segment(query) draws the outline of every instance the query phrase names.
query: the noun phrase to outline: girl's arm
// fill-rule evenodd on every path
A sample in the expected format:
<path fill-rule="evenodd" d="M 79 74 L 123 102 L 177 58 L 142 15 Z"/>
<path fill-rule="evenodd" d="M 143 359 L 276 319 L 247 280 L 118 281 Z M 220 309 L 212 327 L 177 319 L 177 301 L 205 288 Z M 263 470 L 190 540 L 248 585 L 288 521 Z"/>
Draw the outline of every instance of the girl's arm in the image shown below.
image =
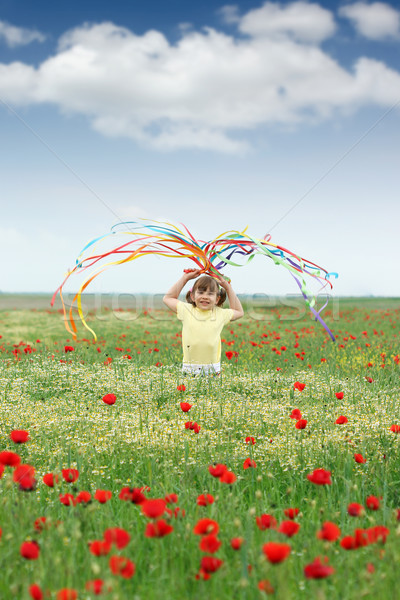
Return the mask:
<path fill-rule="evenodd" d="M 174 312 L 177 313 L 177 307 L 179 295 L 183 288 L 189 280 L 193 279 L 197 277 L 201 274 L 201 270 L 191 269 L 184 273 L 180 279 L 169 289 L 163 298 L 164 304 Z"/>
<path fill-rule="evenodd" d="M 230 283 L 221 277 L 219 277 L 219 283 L 226 291 L 228 298 L 230 308 L 233 310 L 233 316 L 231 320 L 232 321 L 236 320 L 244 316 L 244 312 L 241 303 L 239 299 L 233 289 Z"/>

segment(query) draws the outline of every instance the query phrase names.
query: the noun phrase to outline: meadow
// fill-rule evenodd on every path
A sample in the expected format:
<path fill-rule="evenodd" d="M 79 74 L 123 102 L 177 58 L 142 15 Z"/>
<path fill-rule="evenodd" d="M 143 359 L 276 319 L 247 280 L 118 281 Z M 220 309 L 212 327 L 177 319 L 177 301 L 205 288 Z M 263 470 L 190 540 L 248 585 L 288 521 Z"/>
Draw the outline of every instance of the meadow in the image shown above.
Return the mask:
<path fill-rule="evenodd" d="M 339 600 L 378 597 L 383 600 L 399 598 L 396 566 L 400 560 L 400 398 L 400 304 L 398 299 L 339 299 L 334 310 L 329 305 L 323 314 L 337 341 L 331 342 L 325 330 L 306 313 L 286 304 L 247 306 L 245 318 L 225 327 L 222 336 L 222 374 L 218 377 L 190 377 L 180 374 L 181 340 L 179 321 L 160 308 L 88 310 L 87 319 L 98 335 L 97 341 L 78 323 L 78 340 L 66 333 L 60 309 L 18 307 L 0 309 L 0 395 L 1 434 L 0 457 L 0 598 L 73 600 L 103 597 L 112 600 L 253 599 L 257 598 Z"/>

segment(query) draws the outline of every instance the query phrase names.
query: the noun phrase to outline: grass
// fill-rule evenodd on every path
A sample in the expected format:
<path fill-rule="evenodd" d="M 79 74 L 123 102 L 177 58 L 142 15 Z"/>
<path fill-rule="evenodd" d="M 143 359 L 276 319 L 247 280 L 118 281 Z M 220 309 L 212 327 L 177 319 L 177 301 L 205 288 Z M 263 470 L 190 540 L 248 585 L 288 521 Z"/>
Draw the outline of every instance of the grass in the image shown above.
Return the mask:
<path fill-rule="evenodd" d="M 95 594 L 84 587 L 90 580 L 101 579 L 104 583 L 101 598 L 143 600 L 193 598 L 249 599 L 266 597 L 257 584 L 268 579 L 275 599 L 319 598 L 342 600 L 378 596 L 384 600 L 396 598 L 396 564 L 400 557 L 397 516 L 400 462 L 397 436 L 389 427 L 399 423 L 399 375 L 398 350 L 400 313 L 396 299 L 341 300 L 337 315 L 327 313 L 327 324 L 335 331 L 336 343 L 331 342 L 322 328 L 306 317 L 297 320 L 294 308 L 257 309 L 257 320 L 248 317 L 225 328 L 222 341 L 223 371 L 220 378 L 182 378 L 179 323 L 158 309 L 139 316 L 128 311 L 105 310 L 89 315 L 99 340 L 93 342 L 81 327 L 77 342 L 66 335 L 59 311 L 21 309 L 0 311 L 0 345 L 1 449 L 19 453 L 22 463 L 34 466 L 37 485 L 32 491 L 21 491 L 9 466 L 0 481 L 1 574 L 0 597 L 30 599 L 29 586 L 35 582 L 51 598 L 94 598 Z M 139 506 L 119 499 L 120 489 L 146 487 L 147 498 L 163 498 L 168 494 L 177 494 L 177 516 L 162 516 L 174 529 L 168 536 L 156 538 L 143 535 L 149 522 Z M 224 563 L 208 580 L 196 579 L 204 552 L 199 549 L 200 537 L 192 532 L 199 519 L 207 517 L 218 522 L 221 546 L 215 555 Z M 87 543 L 101 539 L 106 528 L 121 527 L 130 534 L 130 543 L 123 549 L 112 548 L 106 556 L 94 556 Z M 387 540 L 346 551 L 340 544 L 344 536 L 381 524 L 389 529 Z M 335 572 L 324 579 L 306 579 L 303 568 L 318 556 L 327 558 Z M 269 541 L 290 544 L 292 554 L 280 564 L 270 564 L 261 549 Z M 287 508 L 298 507 L 299 532 L 290 539 L 277 530 Z M 129 579 L 112 573 L 108 564 L 112 555 L 124 556 L 136 564 L 136 573 Z M 341 528 L 341 538 L 331 543 L 315 537 L 325 520 L 333 522 Z M 91 503 L 65 507 L 58 497 L 68 492 L 76 496 L 82 489 L 91 493 Z M 211 476 L 207 467 L 220 462 L 237 476 L 231 485 Z M 38 560 L 28 560 L 19 555 L 22 542 L 35 539 L 41 548 Z M 331 471 L 332 485 L 314 485 L 306 476 L 319 467 Z M 278 527 L 260 531 L 255 517 L 269 513 L 278 522 Z M 30 440 L 24 444 L 15 445 L 8 435 L 14 430 L 27 430 Z M 297 407 L 307 421 L 306 429 L 296 429 L 290 412 Z M 80 476 L 73 484 L 63 481 L 61 470 L 76 468 Z M 49 489 L 41 479 L 48 472 L 60 474 L 59 484 Z M 356 502 L 365 507 L 362 516 L 350 517 L 347 505 Z M 196 504 L 199 494 L 211 493 L 215 501 L 205 508 Z M 103 505 L 95 499 L 96 490 L 111 490 L 112 498 Z M 379 510 L 366 509 L 366 498 L 372 495 L 380 499 Z M 237 536 L 245 539 L 240 551 L 233 550 L 229 542 Z M 110 406 L 101 401 L 106 393 L 115 393 L 116 403 Z M 46 526 L 40 533 L 33 525 L 37 518 L 46 517 Z M 200 433 L 184 428 L 187 420 L 199 423 Z M 193 405 L 188 414 L 180 410 L 182 400 Z M 254 460 L 257 466 L 243 469 L 246 458 Z M 349 419 L 344 425 L 334 423 L 341 414 Z M 367 462 L 357 464 L 353 455 L 360 453 Z M 294 382 L 306 383 L 303 391 L 294 390 Z M 244 442 L 247 436 L 255 437 L 255 445 Z M 225 351 L 239 353 L 228 360 Z M 183 382 L 185 391 L 176 390 Z"/>

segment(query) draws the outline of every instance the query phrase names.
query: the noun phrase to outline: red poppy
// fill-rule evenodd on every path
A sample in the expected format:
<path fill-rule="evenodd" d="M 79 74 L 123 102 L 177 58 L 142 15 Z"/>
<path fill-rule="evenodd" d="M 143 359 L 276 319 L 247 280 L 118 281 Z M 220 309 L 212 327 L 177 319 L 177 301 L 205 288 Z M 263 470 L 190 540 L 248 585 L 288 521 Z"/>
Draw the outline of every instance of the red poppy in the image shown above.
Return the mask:
<path fill-rule="evenodd" d="M 374 496 L 370 495 L 366 500 L 366 506 L 371 510 L 378 510 L 380 505 L 380 502 L 378 498 Z"/>
<path fill-rule="evenodd" d="M 338 424 L 345 424 L 349 421 L 348 420 L 346 416 L 340 416 L 336 419 L 335 423 Z"/>
<path fill-rule="evenodd" d="M 269 514 L 263 514 L 260 516 L 256 517 L 256 523 L 259 529 L 262 530 L 271 529 L 275 529 L 277 524 L 276 518 Z"/>
<path fill-rule="evenodd" d="M 357 548 L 356 542 L 354 537 L 352 536 L 344 536 L 340 542 L 340 546 L 344 549 L 347 550 L 352 550 Z"/>
<path fill-rule="evenodd" d="M 207 552 L 212 554 L 216 552 L 217 552 L 220 547 L 222 542 L 214 535 L 210 534 L 211 535 L 207 535 L 203 536 L 201 540 L 200 539 L 199 547 L 202 552 Z"/>
<path fill-rule="evenodd" d="M 225 354 L 228 360 L 231 360 L 233 358 L 234 354 L 234 352 L 232 351 L 226 351 Z"/>
<path fill-rule="evenodd" d="M 76 505 L 76 501 L 73 495 L 68 493 L 67 493 L 63 495 L 60 494 L 59 499 L 62 504 L 66 506 L 74 506 Z"/>
<path fill-rule="evenodd" d="M 160 519 L 154 522 L 146 524 L 145 537 L 163 537 L 169 534 L 173 531 L 173 527 L 164 520 Z"/>
<path fill-rule="evenodd" d="M 176 389 L 178 390 L 176 391 L 184 391 L 186 390 L 186 386 L 183 384 L 179 384 L 181 385 L 178 385 Z"/>
<path fill-rule="evenodd" d="M 394 424 L 390 427 L 390 431 L 392 431 L 394 433 L 400 433 L 400 425 Z"/>
<path fill-rule="evenodd" d="M 280 525 L 278 529 L 279 532 L 282 533 L 288 537 L 291 537 L 297 534 L 300 528 L 300 525 L 296 522 L 292 520 L 287 520 L 289 521 L 283 521 Z"/>
<path fill-rule="evenodd" d="M 141 505 L 146 499 L 145 495 L 143 493 L 143 488 L 132 488 L 126 487 L 121 489 L 119 496 L 119 499 L 126 501 L 129 501 L 135 504 Z"/>
<path fill-rule="evenodd" d="M 197 505 L 202 506 L 206 506 L 210 504 L 214 503 L 214 497 L 210 494 L 202 494 L 197 497 Z"/>
<path fill-rule="evenodd" d="M 227 470 L 227 469 L 226 465 L 222 464 L 218 464 L 214 465 L 210 465 L 208 468 L 209 472 L 213 477 L 220 478 Z"/>
<path fill-rule="evenodd" d="M 69 345 L 66 345 L 64 348 L 65 353 L 72 352 L 74 351 L 74 347 Z"/>
<path fill-rule="evenodd" d="M 212 534 L 216 535 L 219 530 L 219 525 L 216 521 L 206 518 L 199 520 L 193 529 L 193 533 L 197 535 L 208 535 Z"/>
<path fill-rule="evenodd" d="M 68 588 L 63 588 L 57 592 L 56 600 L 77 600 L 78 598 L 78 594 L 76 590 Z"/>
<path fill-rule="evenodd" d="M 232 549 L 235 550 L 239 550 L 244 542 L 244 540 L 242 537 L 238 537 L 236 538 L 232 538 L 230 544 Z"/>
<path fill-rule="evenodd" d="M 297 508 L 286 508 L 288 509 L 284 509 L 284 515 L 288 518 L 293 520 L 298 514 L 299 513 L 299 509 Z"/>
<path fill-rule="evenodd" d="M 29 434 L 27 431 L 23 430 L 15 430 L 10 433 L 10 438 L 13 442 L 18 444 L 27 442 L 29 439 Z"/>
<path fill-rule="evenodd" d="M 173 504 L 178 502 L 178 496 L 175 494 L 174 493 L 166 495 L 164 499 L 167 504 Z"/>
<path fill-rule="evenodd" d="M 110 393 L 103 396 L 102 401 L 108 405 L 112 405 L 115 404 L 116 400 L 116 395 L 112 393 Z"/>
<path fill-rule="evenodd" d="M 361 504 L 357 503 L 350 503 L 347 508 L 347 511 L 350 516 L 359 516 L 364 513 L 364 508 Z"/>
<path fill-rule="evenodd" d="M 342 392 L 336 392 L 335 395 L 338 400 L 342 400 L 344 396 L 344 393 Z"/>
<path fill-rule="evenodd" d="M 315 469 L 312 473 L 307 475 L 308 480 L 315 484 L 320 485 L 330 485 L 332 484 L 331 477 L 331 472 L 323 469 Z"/>
<path fill-rule="evenodd" d="M 34 522 L 34 529 L 40 533 L 45 528 L 46 522 L 47 521 L 46 517 L 38 517 Z"/>
<path fill-rule="evenodd" d="M 354 458 L 357 463 L 362 464 L 366 463 L 367 462 L 365 458 L 361 455 L 363 454 L 354 454 Z"/>
<path fill-rule="evenodd" d="M 183 412 L 189 412 L 192 407 L 192 405 L 187 402 L 182 402 L 181 401 L 180 406 Z"/>
<path fill-rule="evenodd" d="M 38 584 L 31 584 L 29 588 L 29 594 L 32 600 L 43 600 L 44 596 L 43 592 Z"/>
<path fill-rule="evenodd" d="M 323 523 L 321 530 L 317 532 L 317 538 L 322 539 L 328 541 L 335 541 L 341 536 L 341 531 L 339 527 L 334 523 L 327 521 Z"/>
<path fill-rule="evenodd" d="M 33 466 L 25 464 L 17 466 L 14 470 L 13 475 L 13 481 L 19 485 L 20 490 L 26 491 L 30 491 L 34 489 L 37 483 L 34 477 L 35 473 L 35 470 Z"/>
<path fill-rule="evenodd" d="M 132 577 L 135 573 L 136 568 L 134 563 L 126 557 L 118 556 L 112 556 L 109 561 L 109 565 L 111 572 L 115 575 L 119 575 L 122 577 L 127 579 Z"/>
<path fill-rule="evenodd" d="M 42 480 L 45 485 L 49 487 L 54 487 L 55 483 L 58 483 L 59 479 L 59 478 L 58 474 L 48 473 L 43 476 Z"/>
<path fill-rule="evenodd" d="M 78 503 L 85 504 L 86 504 L 90 502 L 91 500 L 91 494 L 87 491 L 80 491 L 76 497 L 75 500 L 75 504 L 80 504 Z"/>
<path fill-rule="evenodd" d="M 252 467 L 252 468 L 256 468 L 256 462 L 249 457 L 249 458 L 246 459 L 243 464 L 243 469 L 245 469 L 245 470 Z"/>
<path fill-rule="evenodd" d="M 142 511 L 147 517 L 155 519 L 163 515 L 166 507 L 166 503 L 164 499 L 146 499 L 142 504 L 141 502 L 141 507 Z"/>
<path fill-rule="evenodd" d="M 99 503 L 103 504 L 110 500 L 112 496 L 112 492 L 108 490 L 96 490 L 94 497 Z"/>
<path fill-rule="evenodd" d="M 302 415 L 301 411 L 298 409 L 293 409 L 291 414 L 290 417 L 291 418 L 297 420 L 301 419 Z"/>
<path fill-rule="evenodd" d="M 62 469 L 62 475 L 64 479 L 67 483 L 71 483 L 75 482 L 78 479 L 79 475 L 79 471 L 75 469 L 71 468 L 67 468 L 69 469 Z"/>
<path fill-rule="evenodd" d="M 201 560 L 201 570 L 206 573 L 213 573 L 215 572 L 222 566 L 223 562 L 221 559 L 211 556 L 204 556 Z"/>
<path fill-rule="evenodd" d="M 296 381 L 294 384 L 294 389 L 300 391 L 300 392 L 303 391 L 307 384 Z"/>
<path fill-rule="evenodd" d="M 101 579 L 97 579 L 86 582 L 85 587 L 85 589 L 91 592 L 95 595 L 99 595 L 102 594 L 104 585 L 104 581 Z"/>
<path fill-rule="evenodd" d="M 256 442 L 255 438 L 251 436 L 249 436 L 245 438 L 245 443 L 248 444 L 254 445 Z"/>
<path fill-rule="evenodd" d="M 118 549 L 121 549 L 128 545 L 130 540 L 130 536 L 128 532 L 124 529 L 115 527 L 116 528 L 110 528 L 105 531 L 103 535 L 105 541 L 110 544 L 114 544 Z"/>
<path fill-rule="evenodd" d="M 0 464 L 0 479 L 3 476 L 5 468 L 4 465 Z"/>
<path fill-rule="evenodd" d="M 374 381 L 374 379 L 370 377 L 365 377 L 366 381 L 369 383 L 373 383 Z"/>
<path fill-rule="evenodd" d="M 39 544 L 35 541 L 26 541 L 28 542 L 23 542 L 20 547 L 20 555 L 24 558 L 30 560 L 34 560 L 38 559 L 40 553 L 40 549 Z"/>
<path fill-rule="evenodd" d="M 291 546 L 285 543 L 269 542 L 263 545 L 262 550 L 269 562 L 276 564 L 283 562 L 289 555 L 291 551 Z"/>
<path fill-rule="evenodd" d="M 219 479 L 220 481 L 221 482 L 229 485 L 234 483 L 235 482 L 237 478 L 235 474 L 232 472 L 228 470 L 227 469 Z"/>
<path fill-rule="evenodd" d="M 15 467 L 19 465 L 21 461 L 21 459 L 19 455 L 13 452 L 9 451 L 4 451 L 0 452 L 0 463 L 6 466 L 8 466 Z"/>
<path fill-rule="evenodd" d="M 303 419 L 300 419 L 296 422 L 295 427 L 295 428 L 300 429 L 305 429 L 307 425 L 307 420 Z"/>
<path fill-rule="evenodd" d="M 89 550 L 93 555 L 98 556 L 103 556 L 109 554 L 109 553 L 111 549 L 111 543 L 107 541 L 103 540 L 96 540 L 94 541 L 89 543 Z"/>
<path fill-rule="evenodd" d="M 269 580 L 260 580 L 257 585 L 258 589 L 263 592 L 267 593 L 266 594 L 270 595 L 274 594 L 275 591 Z"/>
<path fill-rule="evenodd" d="M 307 565 L 304 569 L 304 574 L 306 578 L 319 579 L 328 577 L 334 573 L 334 568 L 328 565 L 328 560 L 326 557 L 323 564 L 320 557 L 316 557 L 313 562 Z"/>

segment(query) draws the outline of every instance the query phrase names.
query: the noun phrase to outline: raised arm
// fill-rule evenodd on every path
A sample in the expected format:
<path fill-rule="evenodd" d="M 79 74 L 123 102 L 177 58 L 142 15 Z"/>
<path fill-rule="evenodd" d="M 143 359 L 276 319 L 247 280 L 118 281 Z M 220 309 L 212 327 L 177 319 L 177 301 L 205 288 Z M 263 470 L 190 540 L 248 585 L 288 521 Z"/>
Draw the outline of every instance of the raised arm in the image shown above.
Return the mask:
<path fill-rule="evenodd" d="M 186 284 L 190 280 L 196 278 L 201 274 L 201 270 L 192 269 L 188 269 L 181 277 L 167 292 L 163 298 L 164 304 L 174 312 L 177 313 L 177 306 L 179 295 Z"/>
<path fill-rule="evenodd" d="M 233 316 L 231 320 L 232 321 L 236 320 L 244 316 L 244 312 L 241 303 L 239 299 L 233 289 L 230 283 L 221 277 L 218 278 L 220 286 L 224 288 L 227 294 L 230 308 L 233 310 Z"/>

